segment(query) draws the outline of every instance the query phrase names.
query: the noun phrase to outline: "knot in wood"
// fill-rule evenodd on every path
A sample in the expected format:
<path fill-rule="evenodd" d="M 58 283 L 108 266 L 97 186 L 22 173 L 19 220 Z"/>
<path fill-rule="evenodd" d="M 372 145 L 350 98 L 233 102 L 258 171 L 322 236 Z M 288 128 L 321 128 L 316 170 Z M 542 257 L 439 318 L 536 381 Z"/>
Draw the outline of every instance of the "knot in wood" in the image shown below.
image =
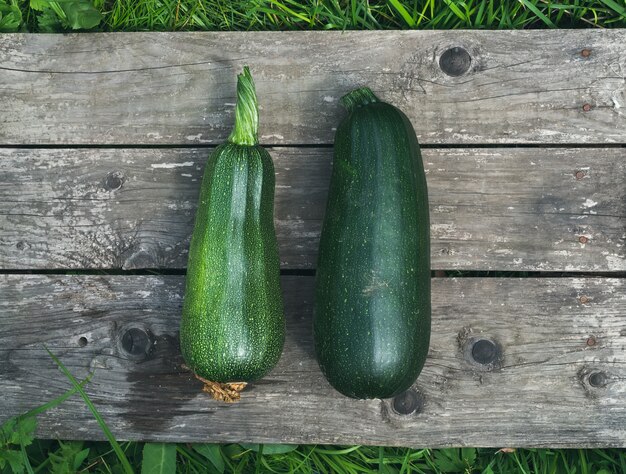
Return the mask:
<path fill-rule="evenodd" d="M 123 173 L 120 171 L 111 171 L 107 176 L 104 183 L 106 190 L 113 191 L 121 188 L 123 184 L 125 179 Z"/>
<path fill-rule="evenodd" d="M 151 335 L 146 330 L 135 327 L 131 327 L 123 332 L 120 342 L 121 349 L 128 357 L 134 360 L 141 360 L 148 357 L 152 349 L 153 341 Z"/>
<path fill-rule="evenodd" d="M 485 365 L 489 364 L 495 361 L 497 354 L 497 348 L 494 342 L 486 339 L 480 339 L 474 343 L 471 353 L 472 357 L 477 363 Z"/>
<path fill-rule="evenodd" d="M 392 405 L 393 410 L 400 415 L 407 415 L 421 411 L 423 404 L 423 398 L 421 394 L 413 390 L 409 389 L 393 398 Z"/>
<path fill-rule="evenodd" d="M 445 51 L 441 56 L 439 61 L 439 65 L 442 71 L 446 74 L 453 77 L 461 76 L 462 75 L 469 71 L 471 64 L 471 56 L 463 47 L 454 47 Z"/>
<path fill-rule="evenodd" d="M 599 372 L 594 372 L 589 375 L 588 381 L 591 386 L 597 388 L 606 386 L 608 382 L 608 377 L 606 373 L 601 371 L 597 371 Z"/>

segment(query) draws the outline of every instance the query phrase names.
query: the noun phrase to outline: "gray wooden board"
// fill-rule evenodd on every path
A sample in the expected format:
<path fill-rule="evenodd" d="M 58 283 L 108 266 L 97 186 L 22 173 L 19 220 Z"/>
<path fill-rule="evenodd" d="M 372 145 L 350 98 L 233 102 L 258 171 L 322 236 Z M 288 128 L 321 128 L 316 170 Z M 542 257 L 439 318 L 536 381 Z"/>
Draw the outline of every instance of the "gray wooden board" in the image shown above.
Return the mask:
<path fill-rule="evenodd" d="M 250 65 L 257 83 L 261 112 L 261 141 L 266 144 L 329 144 L 342 114 L 337 99 L 356 86 L 368 85 L 381 97 L 407 112 L 422 143 L 447 144 L 512 143 L 626 143 L 626 30 L 548 30 L 536 31 L 233 32 L 36 35 L 32 34 L 5 34 L 0 37 L 0 144 L 185 144 L 214 143 L 227 137 L 232 123 L 235 98 L 235 76 L 245 63 Z M 442 53 L 457 46 L 466 50 L 471 58 L 468 72 L 458 76 L 446 75 L 439 66 Z"/>
<path fill-rule="evenodd" d="M 240 403 L 229 405 L 214 401 L 199 391 L 202 385 L 182 370 L 177 337 L 184 283 L 182 276 L 83 276 L 1 275 L 0 280 L 0 392 L 3 398 L 0 422 L 61 394 L 69 385 L 44 350 L 44 343 L 79 379 L 96 370 L 86 390 L 118 439 L 188 442 L 256 442 L 358 444 L 425 446 L 626 446 L 626 288 L 623 279 L 574 278 L 544 279 L 475 278 L 433 279 L 433 330 L 429 359 L 414 388 L 420 395 L 422 408 L 409 416 L 396 413 L 390 400 L 357 401 L 341 396 L 326 383 L 314 359 L 311 330 L 313 277 L 285 276 L 282 281 L 286 304 L 287 340 L 282 360 L 267 377 L 247 388 Z M 78 395 L 39 417 L 39 436 L 78 439 L 103 439 L 103 434 Z M 148 358 L 131 358 L 120 346 L 123 334 L 132 328 L 144 331 L 154 339 Z M 501 352 L 494 363 L 484 367 L 468 357 L 473 343 L 483 338 L 493 341 Z"/>
<path fill-rule="evenodd" d="M 526 148 L 423 149 L 428 181 L 431 210 L 432 265 L 434 269 L 540 271 L 626 271 L 626 148 Z M 210 149 L 0 149 L 0 269 L 93 269 L 184 268 L 204 163 Z M 333 153 L 330 148 L 280 148 L 270 149 L 276 163 L 276 225 L 283 269 L 314 269 Z"/>

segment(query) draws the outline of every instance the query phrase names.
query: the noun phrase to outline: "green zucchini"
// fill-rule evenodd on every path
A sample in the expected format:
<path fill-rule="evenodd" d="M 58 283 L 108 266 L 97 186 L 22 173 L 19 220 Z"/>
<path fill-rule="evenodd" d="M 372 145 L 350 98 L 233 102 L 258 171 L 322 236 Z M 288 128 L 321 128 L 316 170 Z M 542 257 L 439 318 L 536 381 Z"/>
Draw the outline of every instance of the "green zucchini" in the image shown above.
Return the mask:
<path fill-rule="evenodd" d="M 285 334 L 285 326 L 280 281 L 279 257 L 273 217 L 275 177 L 271 155 L 257 143 L 258 107 L 253 79 L 247 67 L 238 77 L 234 128 L 227 142 L 221 145 L 209 156 L 204 173 L 189 253 L 183 309 L 180 327 L 180 346 L 185 362 L 196 374 L 213 382 L 226 383 L 247 382 L 261 378 L 275 366 L 281 355 Z"/>
<path fill-rule="evenodd" d="M 413 127 L 406 115 L 392 105 L 382 102 L 367 88 L 359 88 L 340 99 L 349 112 L 336 131 L 333 166 L 326 210 L 322 228 L 316 277 L 314 328 L 315 351 L 322 371 L 332 386 L 345 395 L 355 398 L 388 398 L 407 390 L 415 381 L 422 369 L 428 352 L 430 333 L 430 257 L 428 200 L 425 175 L 419 147 Z"/>

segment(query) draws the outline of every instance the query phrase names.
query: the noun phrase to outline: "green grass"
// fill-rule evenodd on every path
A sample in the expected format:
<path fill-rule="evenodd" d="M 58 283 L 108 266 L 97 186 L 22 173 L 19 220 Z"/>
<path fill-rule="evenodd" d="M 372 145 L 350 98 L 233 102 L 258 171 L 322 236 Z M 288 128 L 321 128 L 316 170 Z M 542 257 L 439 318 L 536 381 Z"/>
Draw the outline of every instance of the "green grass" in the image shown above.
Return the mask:
<path fill-rule="evenodd" d="M 245 30 L 370 29 L 457 29 L 461 28 L 488 29 L 626 27 L 626 0 L 575 0 L 565 1 L 529 0 L 279 0 L 72 0 L 52 1 L 48 0 L 0 0 L 0 31 L 56 31 L 72 29 L 89 29 L 109 31 Z"/>
<path fill-rule="evenodd" d="M 401 448 L 322 446 L 300 445 L 285 453 L 260 452 L 238 444 L 210 445 L 179 444 L 175 445 L 146 445 L 139 443 L 128 442 L 120 444 L 135 473 L 142 472 L 142 465 L 153 473 L 174 472 L 172 462 L 159 464 L 163 451 L 171 455 L 170 460 L 175 459 L 176 473 L 252 473 L 256 472 L 342 474 L 379 473 L 392 474 L 407 473 L 470 473 L 605 474 L 626 472 L 626 452 L 622 450 L 577 450 L 529 449 L 501 452 L 495 449 L 454 448 L 437 450 Z M 60 441 L 37 440 L 26 449 L 34 472 L 91 472 L 100 473 L 123 472 L 118 458 L 109 444 L 104 442 Z M 166 465 L 164 470 L 155 470 L 158 465 Z"/>

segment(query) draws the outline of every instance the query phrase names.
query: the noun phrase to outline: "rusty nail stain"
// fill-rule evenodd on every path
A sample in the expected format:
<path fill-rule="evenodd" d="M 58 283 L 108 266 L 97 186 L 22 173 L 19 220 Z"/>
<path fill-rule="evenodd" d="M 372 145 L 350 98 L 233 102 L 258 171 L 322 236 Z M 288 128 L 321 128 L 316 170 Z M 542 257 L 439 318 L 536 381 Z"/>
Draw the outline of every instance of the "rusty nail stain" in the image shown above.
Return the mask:
<path fill-rule="evenodd" d="M 577 180 L 580 180 L 584 178 L 585 174 L 585 172 L 581 170 L 579 170 L 575 172 L 575 176 Z"/>
<path fill-rule="evenodd" d="M 580 236 L 579 239 L 578 239 L 581 244 L 585 244 L 587 243 L 589 239 L 585 236 Z"/>
<path fill-rule="evenodd" d="M 591 50 L 586 48 L 582 50 L 580 54 L 581 54 L 581 56 L 586 58 L 590 56 L 591 54 Z"/>
<path fill-rule="evenodd" d="M 580 303 L 582 304 L 586 304 L 590 301 L 588 297 L 586 296 L 581 296 L 579 299 Z"/>
<path fill-rule="evenodd" d="M 594 336 L 590 336 L 587 340 L 586 342 L 587 346 L 595 346 L 597 341 L 596 342 L 596 338 Z"/>
<path fill-rule="evenodd" d="M 586 102 L 583 106 L 583 111 L 587 112 L 591 110 L 592 107 L 591 104 L 587 103 Z"/>

